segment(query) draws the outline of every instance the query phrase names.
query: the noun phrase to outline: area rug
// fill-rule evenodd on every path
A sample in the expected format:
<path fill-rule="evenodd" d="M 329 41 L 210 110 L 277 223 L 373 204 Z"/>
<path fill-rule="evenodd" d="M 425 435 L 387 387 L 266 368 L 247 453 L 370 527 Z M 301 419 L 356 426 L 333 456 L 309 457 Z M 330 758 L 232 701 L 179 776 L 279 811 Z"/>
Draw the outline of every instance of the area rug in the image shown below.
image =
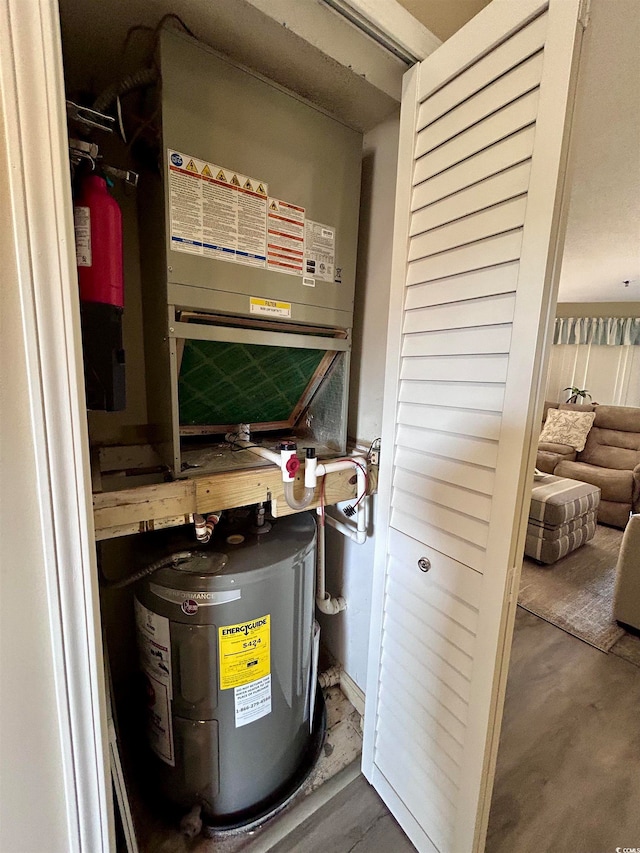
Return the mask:
<path fill-rule="evenodd" d="M 613 617 L 613 598 L 617 557 L 623 531 L 598 524 L 595 536 L 592 540 L 557 562 L 549 566 L 543 566 L 525 557 L 523 564 L 519 595 L 519 603 L 523 608 L 604 652 L 609 652 L 620 639 L 626 636 L 626 632 L 618 626 Z M 619 656 L 629 659 L 627 653 Z"/>

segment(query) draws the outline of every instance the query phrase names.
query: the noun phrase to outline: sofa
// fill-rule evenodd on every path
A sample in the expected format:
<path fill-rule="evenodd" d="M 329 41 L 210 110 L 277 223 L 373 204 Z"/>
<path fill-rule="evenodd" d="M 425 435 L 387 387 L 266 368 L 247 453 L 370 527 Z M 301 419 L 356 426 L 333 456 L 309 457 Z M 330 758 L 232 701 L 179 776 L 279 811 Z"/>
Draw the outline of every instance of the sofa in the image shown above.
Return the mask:
<path fill-rule="evenodd" d="M 635 631 L 640 631 L 640 515 L 632 515 L 624 533 L 618 558 L 616 572 L 616 583 L 614 597 L 614 619 L 625 628 L 630 628 Z"/>
<path fill-rule="evenodd" d="M 640 513 L 640 408 L 602 405 L 581 405 L 545 403 L 545 416 L 550 407 L 566 410 L 595 411 L 595 419 L 587 438 L 585 448 L 579 452 L 568 446 L 543 442 L 539 444 L 536 467 L 541 471 L 591 484 L 601 489 L 601 499 L 597 521 L 624 529 L 631 513 Z"/>

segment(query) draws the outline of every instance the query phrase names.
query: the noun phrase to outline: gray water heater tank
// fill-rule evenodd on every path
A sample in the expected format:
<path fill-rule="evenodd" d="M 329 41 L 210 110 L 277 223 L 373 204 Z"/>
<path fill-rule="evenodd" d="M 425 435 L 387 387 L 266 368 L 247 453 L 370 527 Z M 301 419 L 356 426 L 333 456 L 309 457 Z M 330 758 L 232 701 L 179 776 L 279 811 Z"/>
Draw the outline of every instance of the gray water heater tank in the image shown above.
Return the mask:
<path fill-rule="evenodd" d="M 246 822 L 274 801 L 296 775 L 309 749 L 311 704 L 316 692 L 312 680 L 314 578 L 316 531 L 314 519 L 305 513 L 278 520 L 271 531 L 262 535 L 250 532 L 223 537 L 182 564 L 159 570 L 139 583 L 135 600 L 138 642 L 148 695 L 148 732 L 152 748 L 159 760 L 155 772 L 164 795 L 175 804 L 188 809 L 200 802 L 205 816 L 220 825 Z"/>

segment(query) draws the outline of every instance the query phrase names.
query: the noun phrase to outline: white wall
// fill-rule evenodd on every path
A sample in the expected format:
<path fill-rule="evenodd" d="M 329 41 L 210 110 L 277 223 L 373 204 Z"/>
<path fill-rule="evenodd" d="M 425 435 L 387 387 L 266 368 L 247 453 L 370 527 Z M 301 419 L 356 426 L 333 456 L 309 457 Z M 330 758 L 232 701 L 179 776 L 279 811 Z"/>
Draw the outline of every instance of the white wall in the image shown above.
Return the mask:
<path fill-rule="evenodd" d="M 391 265 L 391 248 L 396 177 L 399 118 L 394 115 L 365 135 L 363 143 L 363 172 L 355 306 L 349 425 L 349 434 L 368 444 L 381 435 L 382 407 Z M 374 537 L 370 536 L 363 546 L 355 545 L 333 530 L 327 529 L 327 587 L 332 594 L 342 594 L 348 602 L 347 610 L 335 616 L 321 616 L 322 640 L 357 684 L 365 690 L 374 549 Z M 375 502 L 374 498 L 370 531 L 375 534 Z"/>
<path fill-rule="evenodd" d="M 3 280 L 0 292 L 0 362 L 2 366 L 0 385 L 0 467 L 1 473 L 0 521 L 0 851 L 19 853 L 68 853 L 69 843 L 62 760 L 54 682 L 54 667 L 44 567 L 43 544 L 38 532 L 43 521 L 35 515 L 37 504 L 37 478 L 28 392 L 25 347 L 22 332 L 22 310 L 19 298 L 7 182 L 0 184 L 0 255 L 3 261 Z M 4 137 L 0 135 L 0 170 L 7 175 Z"/>

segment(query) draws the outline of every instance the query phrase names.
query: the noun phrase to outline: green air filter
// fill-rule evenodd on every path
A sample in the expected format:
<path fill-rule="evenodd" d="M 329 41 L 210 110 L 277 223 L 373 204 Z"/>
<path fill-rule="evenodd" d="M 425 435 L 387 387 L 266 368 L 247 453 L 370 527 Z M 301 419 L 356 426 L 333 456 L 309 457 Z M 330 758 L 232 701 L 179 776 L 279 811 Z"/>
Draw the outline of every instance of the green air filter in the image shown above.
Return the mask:
<path fill-rule="evenodd" d="M 180 425 L 230 425 L 240 423 L 254 424 L 287 421 L 310 383 L 325 354 L 324 350 L 254 345 L 211 341 L 186 340 L 180 368 L 178 385 Z"/>

